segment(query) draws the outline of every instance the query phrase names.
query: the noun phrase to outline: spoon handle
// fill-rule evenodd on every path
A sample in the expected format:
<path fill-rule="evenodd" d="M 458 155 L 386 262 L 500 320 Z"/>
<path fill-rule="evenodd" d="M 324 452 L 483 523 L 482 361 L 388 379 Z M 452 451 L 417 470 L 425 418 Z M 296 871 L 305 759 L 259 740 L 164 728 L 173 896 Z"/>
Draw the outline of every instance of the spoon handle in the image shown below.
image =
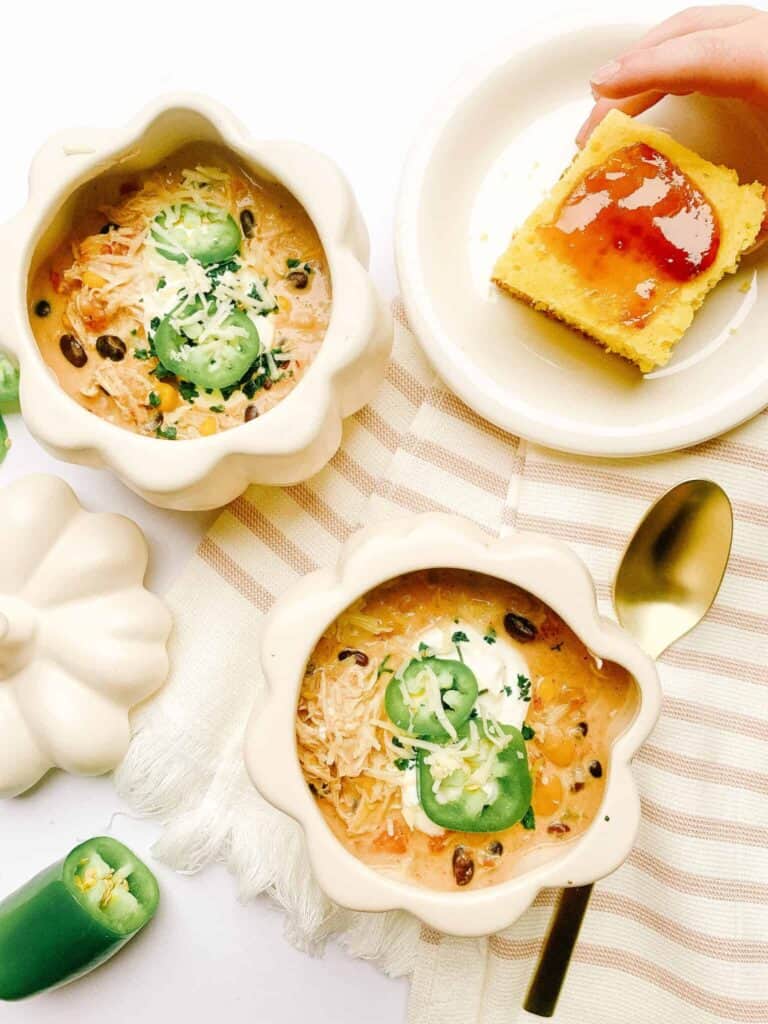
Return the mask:
<path fill-rule="evenodd" d="M 567 888 L 563 890 L 552 918 L 535 973 L 528 990 L 524 1004 L 524 1010 L 541 1017 L 552 1017 L 566 976 L 572 953 L 576 943 L 592 890 L 592 885 Z"/>

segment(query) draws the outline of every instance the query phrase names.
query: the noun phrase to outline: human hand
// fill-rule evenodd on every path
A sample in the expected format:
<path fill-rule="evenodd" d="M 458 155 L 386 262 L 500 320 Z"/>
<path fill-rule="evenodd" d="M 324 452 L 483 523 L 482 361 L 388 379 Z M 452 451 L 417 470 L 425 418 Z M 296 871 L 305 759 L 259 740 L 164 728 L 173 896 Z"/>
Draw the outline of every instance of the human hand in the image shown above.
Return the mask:
<path fill-rule="evenodd" d="M 675 15 L 651 30 L 633 47 L 595 72 L 590 82 L 597 103 L 577 135 L 578 146 L 584 145 L 592 131 L 611 109 L 617 108 L 632 116 L 647 110 L 667 94 L 682 95 L 698 92 L 712 96 L 737 98 L 768 108 L 768 14 L 747 6 L 725 5 L 712 7 L 693 7 Z"/>

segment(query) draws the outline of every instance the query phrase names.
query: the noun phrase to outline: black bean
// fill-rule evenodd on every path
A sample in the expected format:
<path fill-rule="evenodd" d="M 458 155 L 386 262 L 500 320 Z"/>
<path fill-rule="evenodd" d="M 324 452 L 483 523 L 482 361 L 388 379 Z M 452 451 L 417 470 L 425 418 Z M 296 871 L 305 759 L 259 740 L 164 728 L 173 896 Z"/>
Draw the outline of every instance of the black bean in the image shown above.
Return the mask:
<path fill-rule="evenodd" d="M 555 835 L 562 835 L 570 832 L 570 828 L 567 824 L 560 822 L 554 822 L 547 827 L 547 833 Z"/>
<path fill-rule="evenodd" d="M 588 723 L 585 721 L 580 721 L 577 725 L 577 727 L 580 732 L 582 736 L 586 736 L 588 733 Z"/>
<path fill-rule="evenodd" d="M 246 238 L 252 238 L 255 221 L 254 215 L 250 209 L 246 209 L 240 212 L 240 222 L 243 233 Z"/>
<path fill-rule="evenodd" d="M 588 769 L 590 773 L 594 778 L 601 778 L 603 774 L 603 770 L 600 760 L 594 760 L 589 764 Z"/>
<path fill-rule="evenodd" d="M 102 335 L 97 339 L 96 348 L 99 355 L 103 358 L 117 362 L 124 359 L 126 352 L 126 345 L 120 338 L 114 335 Z"/>
<path fill-rule="evenodd" d="M 538 628 L 529 620 L 523 616 L 513 612 L 508 612 L 504 618 L 504 627 L 508 634 L 520 642 L 525 643 L 534 640 L 538 634 Z"/>
<path fill-rule="evenodd" d="M 259 413 L 257 407 L 254 405 L 248 405 L 245 410 L 244 419 L 245 422 L 249 422 L 253 420 L 258 417 Z"/>
<path fill-rule="evenodd" d="M 81 343 L 71 334 L 65 334 L 60 337 L 59 344 L 60 349 L 65 358 L 76 368 L 81 368 L 87 363 L 88 359 L 87 353 Z"/>
<path fill-rule="evenodd" d="M 115 230 L 119 229 L 119 225 L 115 222 L 109 221 L 102 226 L 99 231 L 100 234 L 108 234 L 111 230 Z"/>
<path fill-rule="evenodd" d="M 357 665 L 364 667 L 369 664 L 369 657 L 363 652 L 359 650 L 347 648 L 339 652 L 338 659 L 339 661 L 343 661 L 351 657 L 353 657 Z"/>
<path fill-rule="evenodd" d="M 464 886 L 470 883 L 474 875 L 474 862 L 470 853 L 462 846 L 457 846 L 454 851 L 452 859 L 452 865 L 455 881 L 458 886 Z"/>
<path fill-rule="evenodd" d="M 499 857 L 503 854 L 504 850 L 503 844 L 499 841 L 492 841 L 488 846 L 487 850 L 488 854 L 495 857 Z"/>
<path fill-rule="evenodd" d="M 295 289 L 304 290 L 307 286 L 309 279 L 307 272 L 301 269 L 297 269 L 287 273 L 287 279 Z"/>
<path fill-rule="evenodd" d="M 52 310 L 50 304 L 46 299 L 41 299 L 35 304 L 34 311 L 37 316 L 43 318 L 48 316 Z"/>

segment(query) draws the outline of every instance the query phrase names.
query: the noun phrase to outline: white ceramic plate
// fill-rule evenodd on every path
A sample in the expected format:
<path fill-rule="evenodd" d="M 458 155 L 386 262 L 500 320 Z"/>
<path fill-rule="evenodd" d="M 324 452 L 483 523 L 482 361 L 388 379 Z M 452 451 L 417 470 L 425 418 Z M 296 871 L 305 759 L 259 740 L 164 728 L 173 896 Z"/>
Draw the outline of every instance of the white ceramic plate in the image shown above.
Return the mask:
<path fill-rule="evenodd" d="M 573 139 L 591 105 L 588 87 L 590 73 L 636 38 L 645 28 L 636 24 L 587 25 L 582 18 L 579 25 L 555 23 L 508 44 L 502 53 L 487 57 L 458 81 L 432 115 L 407 163 L 399 200 L 396 243 L 399 280 L 408 315 L 430 359 L 452 389 L 478 413 L 512 433 L 563 451 L 602 456 L 644 455 L 693 445 L 738 425 L 768 405 L 768 277 L 766 254 L 751 256 L 711 294 L 665 369 L 646 375 L 572 331 L 499 292 L 489 281 L 492 266 L 512 233 L 562 173 L 575 151 Z M 742 105 L 696 98 L 668 99 L 645 117 L 710 159 L 735 167 L 743 181 L 768 178 L 768 121 Z"/>

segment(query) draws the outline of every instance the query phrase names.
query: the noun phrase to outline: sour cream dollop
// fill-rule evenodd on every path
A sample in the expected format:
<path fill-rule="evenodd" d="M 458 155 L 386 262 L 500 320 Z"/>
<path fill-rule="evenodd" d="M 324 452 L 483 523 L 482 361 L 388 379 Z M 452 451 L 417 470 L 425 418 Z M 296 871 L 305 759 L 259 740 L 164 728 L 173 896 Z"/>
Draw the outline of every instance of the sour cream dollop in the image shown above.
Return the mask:
<path fill-rule="evenodd" d="M 449 625 L 433 627 L 421 636 L 414 647 L 418 653 L 420 643 L 426 645 L 436 657 L 459 659 L 459 649 L 464 662 L 475 675 L 480 693 L 476 706 L 482 717 L 492 718 L 504 724 L 521 728 L 526 716 L 529 704 L 524 699 L 518 683 L 518 676 L 529 678 L 528 664 L 516 648 L 502 636 L 491 634 L 482 634 L 470 626 L 453 623 Z M 468 640 L 456 642 L 451 638 L 458 633 L 464 634 Z"/>

